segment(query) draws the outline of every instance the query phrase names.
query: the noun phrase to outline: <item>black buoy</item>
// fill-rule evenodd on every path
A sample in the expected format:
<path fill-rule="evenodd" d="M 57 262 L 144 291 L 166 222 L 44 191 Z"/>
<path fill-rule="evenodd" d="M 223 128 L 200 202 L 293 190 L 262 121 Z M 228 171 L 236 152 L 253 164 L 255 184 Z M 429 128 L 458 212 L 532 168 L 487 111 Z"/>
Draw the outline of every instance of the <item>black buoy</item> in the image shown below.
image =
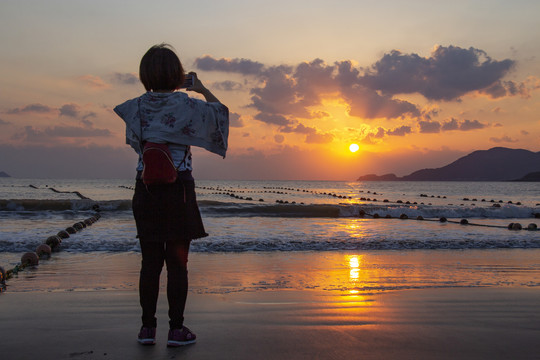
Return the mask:
<path fill-rule="evenodd" d="M 70 237 L 68 232 L 65 230 L 60 230 L 62 231 L 58 232 L 57 236 L 64 239 Z"/>
<path fill-rule="evenodd" d="M 442 223 L 443 223 L 447 221 L 448 220 L 444 217 L 442 217 L 438 220 Z"/>
<path fill-rule="evenodd" d="M 78 231 L 82 230 L 83 229 L 83 225 L 82 227 L 81 223 L 76 223 L 72 225 L 72 229 L 73 228 Z"/>
<path fill-rule="evenodd" d="M 408 216 L 405 214 L 401 214 L 400 217 L 400 219 L 408 219 Z"/>
<path fill-rule="evenodd" d="M 34 252 L 26 252 L 21 258 L 21 264 L 25 266 L 34 266 L 39 264 L 39 259 L 38 255 Z"/>
<path fill-rule="evenodd" d="M 423 216 L 419 215 L 420 216 L 417 216 L 416 220 L 424 220 Z"/>
<path fill-rule="evenodd" d="M 62 238 L 57 235 L 52 236 L 48 237 L 45 243 L 50 246 L 52 250 L 55 250 L 61 244 L 62 240 Z"/>
<path fill-rule="evenodd" d="M 361 209 L 359 211 L 358 217 L 363 218 L 366 214 L 365 210 Z"/>
<path fill-rule="evenodd" d="M 35 251 L 39 258 L 50 258 L 52 250 L 50 246 L 46 244 L 40 244 L 36 249 L 36 251 Z"/>
<path fill-rule="evenodd" d="M 466 219 L 461 219 L 460 223 L 461 225 L 465 225 L 469 224 L 468 220 Z"/>
<path fill-rule="evenodd" d="M 74 234 L 78 231 L 74 228 L 72 227 L 68 227 L 64 230 L 70 234 Z"/>
<path fill-rule="evenodd" d="M 374 213 L 376 214 L 373 214 L 373 218 L 379 218 L 380 217 L 378 213 Z"/>
<path fill-rule="evenodd" d="M 511 230 L 522 230 L 522 225 L 518 223 L 513 223 L 512 226 Z"/>
<path fill-rule="evenodd" d="M 537 225 L 533 223 L 530 223 L 527 228 L 529 230 L 537 230 Z"/>

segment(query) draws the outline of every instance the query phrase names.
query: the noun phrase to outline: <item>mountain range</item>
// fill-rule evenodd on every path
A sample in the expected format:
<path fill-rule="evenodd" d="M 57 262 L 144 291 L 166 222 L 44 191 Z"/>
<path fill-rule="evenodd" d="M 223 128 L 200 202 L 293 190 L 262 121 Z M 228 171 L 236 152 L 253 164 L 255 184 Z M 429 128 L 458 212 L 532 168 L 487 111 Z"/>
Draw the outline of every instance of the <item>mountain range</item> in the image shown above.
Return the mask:
<path fill-rule="evenodd" d="M 421 169 L 403 177 L 399 177 L 394 174 L 377 175 L 371 174 L 359 177 L 357 181 L 540 181 L 540 152 L 534 152 L 522 149 L 513 149 L 501 147 L 496 147 L 488 150 L 481 150 L 475 151 L 443 167 L 431 169 Z"/>

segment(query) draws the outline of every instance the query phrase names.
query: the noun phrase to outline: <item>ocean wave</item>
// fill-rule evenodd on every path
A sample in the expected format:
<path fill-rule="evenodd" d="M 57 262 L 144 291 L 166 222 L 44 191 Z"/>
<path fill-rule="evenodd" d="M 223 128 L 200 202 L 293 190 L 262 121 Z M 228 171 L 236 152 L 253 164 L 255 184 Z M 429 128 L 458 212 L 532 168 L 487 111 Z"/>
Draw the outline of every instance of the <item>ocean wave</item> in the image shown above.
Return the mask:
<path fill-rule="evenodd" d="M 411 218 L 421 217 L 435 219 L 444 217 L 449 219 L 472 218 L 515 219 L 540 218 L 540 208 L 521 205 L 507 204 L 492 206 L 456 205 L 434 205 L 389 203 L 341 204 L 285 204 L 281 203 L 269 204 L 239 203 L 208 200 L 199 200 L 199 206 L 204 216 L 217 217 L 252 217 L 315 218 L 366 217 L 387 217 L 398 218 L 404 216 Z M 118 200 L 96 201 L 84 199 L 62 200 L 0 200 L 0 211 L 11 212 L 69 211 L 82 211 L 95 210 L 97 205 L 100 211 L 112 212 L 119 211 L 131 211 L 131 200 Z"/>
<path fill-rule="evenodd" d="M 461 250 L 484 249 L 540 249 L 540 239 L 533 237 L 522 237 L 520 238 L 490 239 L 448 239 L 444 240 L 438 239 L 382 239 L 378 238 L 357 240 L 353 238 L 345 239 L 307 240 L 300 241 L 293 239 L 266 239 L 236 240 L 232 238 L 224 239 L 199 239 L 193 241 L 190 251 L 206 253 L 239 252 L 265 252 L 288 251 L 313 251 L 322 252 L 326 251 L 399 250 Z M 97 251 L 114 252 L 139 252 L 140 248 L 137 239 L 133 238 L 120 241 L 108 241 L 103 239 L 94 241 L 63 241 L 60 247 L 60 251 L 75 252 L 93 252 Z M 0 247 L 6 252 L 22 252 L 32 251 L 40 243 L 36 241 L 24 242 L 13 242 L 0 240 Z"/>

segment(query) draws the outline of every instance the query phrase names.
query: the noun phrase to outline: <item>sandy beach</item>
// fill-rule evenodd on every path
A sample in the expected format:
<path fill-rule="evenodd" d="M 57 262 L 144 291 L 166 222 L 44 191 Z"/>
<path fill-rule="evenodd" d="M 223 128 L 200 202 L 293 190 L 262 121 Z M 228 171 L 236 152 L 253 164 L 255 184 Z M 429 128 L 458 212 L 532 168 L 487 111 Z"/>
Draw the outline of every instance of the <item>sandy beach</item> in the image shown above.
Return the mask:
<path fill-rule="evenodd" d="M 1 318 L 2 359 L 247 359 L 539 359 L 537 341 L 540 336 L 540 292 L 538 288 L 538 251 L 519 252 L 521 251 L 480 251 L 472 255 L 457 251 L 357 253 L 289 253 L 191 254 L 190 263 L 191 290 L 186 311 L 186 323 L 198 336 L 197 344 L 178 349 L 166 348 L 167 306 L 164 292 L 159 300 L 157 345 L 144 348 L 135 341 L 140 315 L 136 282 L 140 254 L 134 253 L 103 256 L 59 253 L 57 257 L 39 265 L 38 269 L 23 272 L 9 282 L 8 292 L 0 294 Z M 464 272 L 449 270 L 449 264 L 460 264 Z M 440 272 L 434 264 L 446 270 L 446 278 L 437 280 Z M 416 279 L 402 280 L 414 274 Z M 491 278 L 491 286 L 483 278 Z M 394 285 L 404 283 L 403 289 Z"/>

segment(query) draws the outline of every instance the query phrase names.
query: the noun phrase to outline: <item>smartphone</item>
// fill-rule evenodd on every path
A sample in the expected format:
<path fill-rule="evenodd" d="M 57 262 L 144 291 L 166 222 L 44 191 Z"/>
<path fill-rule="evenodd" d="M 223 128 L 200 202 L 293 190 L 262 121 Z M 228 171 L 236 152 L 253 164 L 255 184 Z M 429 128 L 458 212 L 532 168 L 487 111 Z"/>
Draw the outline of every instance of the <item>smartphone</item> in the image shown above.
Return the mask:
<path fill-rule="evenodd" d="M 185 80 L 183 84 L 182 84 L 180 88 L 188 88 L 193 86 L 193 75 L 187 74 L 185 76 Z"/>

